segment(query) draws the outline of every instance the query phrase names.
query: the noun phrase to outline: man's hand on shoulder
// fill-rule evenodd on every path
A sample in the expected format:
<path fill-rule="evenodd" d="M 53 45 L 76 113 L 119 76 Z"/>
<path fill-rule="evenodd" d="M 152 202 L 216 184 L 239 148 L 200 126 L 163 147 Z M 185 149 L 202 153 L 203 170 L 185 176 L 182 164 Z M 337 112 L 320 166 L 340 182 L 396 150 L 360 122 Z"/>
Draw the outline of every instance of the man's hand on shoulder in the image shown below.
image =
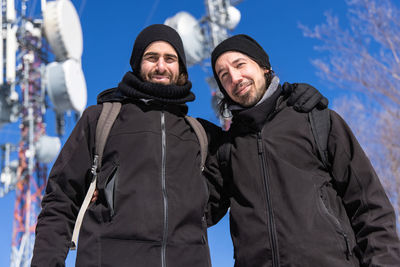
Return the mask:
<path fill-rule="evenodd" d="M 328 99 L 321 94 L 317 89 L 310 85 L 305 83 L 294 83 L 292 84 L 285 82 L 282 87 L 284 94 L 289 95 L 287 102 L 288 106 L 293 106 L 294 109 L 299 112 L 307 112 L 311 111 L 315 107 L 322 109 L 327 108 L 329 103 Z"/>

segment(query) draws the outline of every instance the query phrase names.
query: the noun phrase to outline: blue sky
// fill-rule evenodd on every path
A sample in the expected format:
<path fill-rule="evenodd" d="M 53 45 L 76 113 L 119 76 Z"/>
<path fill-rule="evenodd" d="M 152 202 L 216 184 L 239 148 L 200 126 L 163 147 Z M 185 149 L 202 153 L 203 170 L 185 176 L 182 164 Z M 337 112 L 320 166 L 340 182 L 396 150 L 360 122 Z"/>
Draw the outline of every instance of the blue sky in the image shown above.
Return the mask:
<path fill-rule="evenodd" d="M 117 85 L 125 72 L 130 70 L 129 61 L 131 51 L 136 35 L 146 26 L 156 23 L 163 23 L 165 19 L 174 15 L 180 11 L 186 11 L 198 18 L 202 17 L 206 12 L 203 0 L 177 0 L 173 1 L 151 0 L 147 1 L 131 0 L 98 1 L 90 0 L 75 0 L 73 2 L 80 16 L 83 31 L 84 47 L 82 62 L 88 89 L 88 105 L 96 104 L 96 96 L 103 90 Z M 344 0 L 327 1 L 307 0 L 282 0 L 278 1 L 264 0 L 245 0 L 236 7 L 241 11 L 242 17 L 240 22 L 236 28 L 231 34 L 245 33 L 253 37 L 262 45 L 269 55 L 272 66 L 281 81 L 310 83 L 320 90 L 332 102 L 334 98 L 347 93 L 335 89 L 316 75 L 316 69 L 310 64 L 310 60 L 322 55 L 312 48 L 318 44 L 315 40 L 304 37 L 297 24 L 301 23 L 311 27 L 325 22 L 324 12 L 329 11 L 339 16 L 342 25 L 346 27 L 346 5 Z M 205 77 L 212 74 L 208 67 L 194 66 L 189 69 L 189 77 L 193 84 L 193 90 L 197 97 L 195 102 L 190 104 L 190 115 L 207 119 L 213 122 L 218 123 L 210 104 L 211 95 Z M 222 267 L 233 266 L 233 252 L 229 232 L 228 220 L 226 216 L 219 224 L 209 230 L 209 239 L 213 266 Z M 15 194 L 11 193 L 0 200 L 0 208 L 2 212 L 2 218 L 0 222 L 0 266 L 8 266 L 11 249 L 11 240 L 13 213 Z M 49 115 L 47 132 L 54 135 L 54 123 Z M 74 253 L 70 253 L 67 262 L 67 266 L 74 266 Z M 67 134 L 71 129 L 74 121 L 70 118 L 67 122 Z M 30 1 L 35 2 L 39 5 L 40 1 Z"/>

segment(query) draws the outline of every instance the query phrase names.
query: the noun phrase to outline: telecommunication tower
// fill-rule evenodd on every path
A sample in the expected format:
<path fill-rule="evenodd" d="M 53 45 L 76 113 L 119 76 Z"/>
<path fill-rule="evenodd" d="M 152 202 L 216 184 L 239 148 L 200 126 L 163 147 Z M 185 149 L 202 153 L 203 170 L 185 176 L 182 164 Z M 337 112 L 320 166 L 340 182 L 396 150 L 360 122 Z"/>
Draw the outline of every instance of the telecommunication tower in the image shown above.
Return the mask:
<path fill-rule="evenodd" d="M 242 1 L 220 0 L 205 0 L 207 15 L 197 21 L 191 14 L 184 11 L 179 12 L 173 17 L 166 19 L 165 24 L 175 29 L 180 35 L 183 42 L 188 65 L 202 64 L 206 66 L 210 64 L 203 62 L 209 59 L 212 50 L 221 42 L 229 36 L 228 31 L 232 31 L 240 21 L 241 15 L 240 11 L 234 7 Z M 216 113 L 219 114 L 218 109 L 218 103 L 223 96 L 219 89 L 213 75 L 206 78 L 211 90 L 212 98 L 212 105 Z M 230 125 L 231 114 L 226 108 L 222 116 L 218 115 L 223 128 L 228 129 Z"/>
<path fill-rule="evenodd" d="M 1 0 L 2 8 L 0 19 L 2 27 L 0 45 L 0 127 L 6 124 L 13 124 L 19 128 L 19 139 L 16 143 L 8 142 L 0 145 L 2 152 L 2 160 L 0 180 L 0 198 L 14 189 L 16 195 L 12 236 L 11 267 L 29 266 L 32 255 L 36 219 L 40 209 L 40 205 L 46 183 L 47 171 L 47 164 L 53 161 L 57 155 L 61 146 L 60 138 L 63 134 L 64 118 L 66 114 L 74 113 L 79 116 L 85 107 L 87 98 L 86 84 L 81 66 L 81 58 L 83 49 L 82 32 L 78 15 L 72 3 L 68 0 L 59 0 L 48 2 L 41 0 L 41 14 L 36 18 L 28 17 L 28 8 L 34 9 L 36 1 L 23 0 L 14 2 L 14 0 Z M 56 115 L 57 136 L 47 136 L 46 131 L 45 114 L 50 107 Z M 55 61 L 50 63 L 50 58 L 55 58 Z"/>

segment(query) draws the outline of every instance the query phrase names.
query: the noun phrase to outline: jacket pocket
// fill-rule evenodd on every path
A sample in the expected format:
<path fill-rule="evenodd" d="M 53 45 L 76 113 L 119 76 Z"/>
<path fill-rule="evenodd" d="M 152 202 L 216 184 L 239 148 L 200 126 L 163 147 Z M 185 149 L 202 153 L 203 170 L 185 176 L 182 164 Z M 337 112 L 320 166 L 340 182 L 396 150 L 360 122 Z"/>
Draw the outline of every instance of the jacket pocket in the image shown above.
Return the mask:
<path fill-rule="evenodd" d="M 104 192 L 105 198 L 107 202 L 108 207 L 110 210 L 110 216 L 113 217 L 115 212 L 115 194 L 117 183 L 119 171 L 118 166 L 115 165 L 113 168 L 111 173 L 108 178 L 104 188 Z"/>
<path fill-rule="evenodd" d="M 322 214 L 330 223 L 334 228 L 336 232 L 340 237 L 341 240 L 343 240 L 341 243 L 343 248 L 343 243 L 344 245 L 344 252 L 345 250 L 347 260 L 351 260 L 350 259 L 353 255 L 352 250 L 353 247 L 351 243 L 349 235 L 340 221 L 334 214 L 330 207 L 329 199 L 327 195 L 326 189 L 329 184 L 329 182 L 325 182 L 319 189 L 318 191 L 319 195 L 318 199 L 319 205 L 321 209 Z"/>

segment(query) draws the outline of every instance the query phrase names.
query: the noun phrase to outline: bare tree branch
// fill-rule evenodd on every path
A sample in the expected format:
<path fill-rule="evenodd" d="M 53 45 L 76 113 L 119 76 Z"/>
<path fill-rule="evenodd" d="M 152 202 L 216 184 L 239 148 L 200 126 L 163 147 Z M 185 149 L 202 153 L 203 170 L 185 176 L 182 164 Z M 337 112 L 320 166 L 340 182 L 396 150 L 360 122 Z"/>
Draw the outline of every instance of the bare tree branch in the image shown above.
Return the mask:
<path fill-rule="evenodd" d="M 348 19 L 349 25 L 345 30 L 340 26 L 338 17 L 326 12 L 326 23 L 316 26 L 312 29 L 303 25 L 299 25 L 303 32 L 304 36 L 316 39 L 321 43 L 314 48 L 322 53 L 322 57 L 311 61 L 321 77 L 339 87 L 352 92 L 356 96 L 334 100 L 334 108 L 343 116 L 353 129 L 374 165 L 397 213 L 398 222 L 400 226 L 400 55 L 400 8 L 390 0 L 346 0 L 348 7 Z"/>

